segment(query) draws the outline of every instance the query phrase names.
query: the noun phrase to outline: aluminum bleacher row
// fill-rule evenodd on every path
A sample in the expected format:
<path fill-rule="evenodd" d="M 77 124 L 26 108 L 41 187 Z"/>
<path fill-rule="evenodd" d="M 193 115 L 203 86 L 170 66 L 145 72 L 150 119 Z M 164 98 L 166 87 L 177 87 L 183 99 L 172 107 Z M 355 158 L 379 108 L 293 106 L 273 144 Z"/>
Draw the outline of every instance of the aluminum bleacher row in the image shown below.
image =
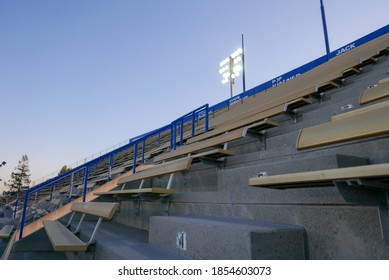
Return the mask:
<path fill-rule="evenodd" d="M 388 79 L 389 25 L 365 42 L 339 56 L 329 56 L 326 61 L 308 69 L 289 81 L 251 94 L 226 107 L 204 105 L 164 127 L 132 139 L 123 146 L 34 187 L 15 198 L 9 198 L 6 208 L 10 210 L 16 228 L 15 235 L 15 249 L 5 251 L 11 257 L 29 250 L 35 253 L 53 251 L 85 251 L 102 258 L 110 244 L 105 238 L 99 239 L 99 234 L 108 234 L 106 229 L 121 224 L 149 232 L 148 241 L 154 245 L 173 253 L 170 257 L 199 259 L 240 258 L 298 259 L 303 258 L 349 258 L 357 249 L 349 249 L 350 254 L 337 249 L 338 244 L 328 244 L 319 236 L 330 235 L 321 223 L 337 224 L 322 213 L 306 222 L 306 207 L 340 204 L 340 211 L 355 205 L 367 206 L 358 198 L 371 190 L 373 194 L 367 193 L 372 211 L 378 206 L 380 210 L 380 222 L 385 241 L 389 240 L 387 204 L 383 209 L 382 202 L 388 203 L 389 155 L 380 147 L 389 147 L 389 83 Z M 87 214 L 100 217 L 98 224 L 85 239 L 81 238 L 86 226 L 79 226 L 71 233 L 63 223 L 71 213 L 83 213 L 79 225 Z M 389 258 L 388 244 L 372 240 L 376 247 L 353 257 Z M 37 236 L 51 246 L 37 250 L 31 243 Z M 344 190 L 344 183 L 358 194 L 350 203 L 349 190 Z M 370 150 L 363 145 L 377 145 L 379 151 Z M 345 225 L 350 231 L 361 225 Z M 275 235 L 282 236 L 283 241 L 272 239 Z M 344 236 L 350 232 L 343 229 Z M 206 246 L 214 248 L 212 253 Z"/>

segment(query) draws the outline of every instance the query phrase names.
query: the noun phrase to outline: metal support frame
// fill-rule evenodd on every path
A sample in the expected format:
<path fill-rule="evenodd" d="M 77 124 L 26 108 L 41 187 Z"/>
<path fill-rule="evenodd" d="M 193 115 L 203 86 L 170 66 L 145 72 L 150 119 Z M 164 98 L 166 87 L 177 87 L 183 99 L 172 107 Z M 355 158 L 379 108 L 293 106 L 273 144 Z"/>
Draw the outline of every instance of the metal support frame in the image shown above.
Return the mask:
<path fill-rule="evenodd" d="M 103 219 L 103 218 L 100 217 L 97 222 L 94 229 L 92 234 L 88 242 L 86 242 L 87 247 L 88 246 L 94 243 L 95 241 L 95 237 L 98 230 L 100 226 Z"/>
<path fill-rule="evenodd" d="M 216 166 L 219 169 L 223 169 L 225 165 L 225 161 L 226 157 L 218 158 L 214 158 L 206 156 L 205 156 L 197 158 L 203 163 L 203 164 Z M 228 142 L 227 142 L 225 143 L 224 143 L 222 148 L 223 150 L 227 150 L 228 148 Z M 188 156 L 189 158 L 191 155 L 191 153 L 189 153 Z"/>
<path fill-rule="evenodd" d="M 162 195 L 155 196 L 144 194 L 139 194 L 135 196 L 132 197 L 136 197 L 135 207 L 136 207 L 135 215 L 138 216 L 140 215 L 140 211 L 141 201 L 144 201 L 145 198 L 156 200 L 161 200 L 161 209 L 165 209 L 164 210 L 160 212 L 163 213 L 168 214 L 169 203 L 168 198 L 169 195 L 165 194 L 160 194 Z M 170 173 L 169 178 L 166 189 L 171 189 L 174 180 L 175 174 L 176 173 Z M 140 184 L 139 189 L 142 189 L 144 184 L 144 179 L 142 179 Z"/>
<path fill-rule="evenodd" d="M 324 92 L 313 92 L 315 93 L 311 93 L 310 96 L 310 97 L 314 99 L 320 104 L 322 103 L 324 98 L 325 94 Z"/>
<path fill-rule="evenodd" d="M 293 122 L 295 124 L 297 123 L 298 111 L 298 109 L 289 109 L 287 104 L 285 104 L 284 107 L 284 115 L 288 116 Z"/>
<path fill-rule="evenodd" d="M 361 73 L 363 70 L 363 68 L 359 68 L 354 66 L 354 67 L 349 68 L 343 71 L 343 76 L 341 77 L 346 78 L 353 75 L 357 75 L 361 74 Z"/>
<path fill-rule="evenodd" d="M 168 183 L 166 189 L 171 189 L 171 187 L 173 183 L 175 175 L 175 173 L 171 173 L 169 177 Z"/>
<path fill-rule="evenodd" d="M 371 180 L 358 178 L 354 178 L 354 179 L 343 180 L 339 181 L 334 181 L 335 185 L 336 184 L 339 182 L 343 182 L 347 184 L 349 186 L 358 187 L 362 187 L 370 189 L 385 191 L 389 191 L 389 184 L 380 182 L 377 180 Z"/>
<path fill-rule="evenodd" d="M 142 189 L 144 185 L 145 179 L 142 179 L 140 185 L 139 184 L 139 189 Z"/>
<path fill-rule="evenodd" d="M 96 234 L 100 226 L 103 219 L 104 218 L 100 217 L 99 218 L 96 224 L 89 240 L 86 244 L 88 246 L 94 243 Z M 86 215 L 87 214 L 83 213 L 79 222 L 75 230 L 71 232 L 74 234 L 78 234 L 81 230 L 81 225 L 83 222 Z M 75 211 L 73 211 L 68 223 L 64 226 L 69 227 L 71 226 L 71 223 L 75 214 Z"/>
<path fill-rule="evenodd" d="M 121 190 L 125 190 L 124 189 L 126 185 L 126 183 L 123 183 L 121 189 Z"/>
<path fill-rule="evenodd" d="M 71 216 L 69 219 L 66 225 L 64 226 L 69 227 L 70 227 L 72 221 L 74 217 L 75 213 L 73 210 Z"/>
<path fill-rule="evenodd" d="M 246 135 L 249 137 L 258 139 L 260 148 L 260 150 L 266 150 L 266 130 L 259 131 L 253 130 L 248 129 Z"/>
<path fill-rule="evenodd" d="M 328 82 L 328 83 L 322 85 L 316 84 L 315 87 L 315 92 L 322 92 L 336 88 L 340 88 L 342 87 L 343 79 L 339 78 Z"/>
<path fill-rule="evenodd" d="M 384 239 L 386 244 L 389 245 L 389 214 L 388 210 L 389 206 L 388 204 L 384 207 L 385 206 L 380 206 L 379 209 L 379 214 L 381 225 L 382 234 L 383 238 Z M 388 200 L 388 192 L 386 192 L 386 197 Z"/>
<path fill-rule="evenodd" d="M 76 228 L 73 232 L 75 234 L 79 233 L 80 232 L 80 228 L 83 221 L 86 215 L 87 214 L 83 213 L 77 227 Z"/>

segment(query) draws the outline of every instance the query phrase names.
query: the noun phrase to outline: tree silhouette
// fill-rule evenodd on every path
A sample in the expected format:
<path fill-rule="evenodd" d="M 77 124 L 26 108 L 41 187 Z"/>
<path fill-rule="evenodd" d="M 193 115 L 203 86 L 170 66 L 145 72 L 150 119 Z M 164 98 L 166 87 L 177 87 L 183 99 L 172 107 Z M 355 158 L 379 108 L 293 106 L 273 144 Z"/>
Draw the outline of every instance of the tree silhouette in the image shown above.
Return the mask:
<path fill-rule="evenodd" d="M 29 160 L 27 155 L 23 155 L 17 167 L 15 167 L 15 171 L 11 173 L 11 177 L 8 181 L 8 183 L 4 183 L 5 186 L 8 187 L 9 191 L 3 193 L 14 193 L 27 190 L 28 189 L 31 182 L 30 178 L 29 167 Z"/>
<path fill-rule="evenodd" d="M 66 166 L 68 165 L 64 165 L 59 172 L 58 175 L 61 175 L 71 170 L 73 168 Z"/>
<path fill-rule="evenodd" d="M 6 163 L 5 161 L 4 161 L 0 163 L 0 167 L 4 166 Z M 1 179 L 0 179 L 1 182 L 3 180 Z"/>

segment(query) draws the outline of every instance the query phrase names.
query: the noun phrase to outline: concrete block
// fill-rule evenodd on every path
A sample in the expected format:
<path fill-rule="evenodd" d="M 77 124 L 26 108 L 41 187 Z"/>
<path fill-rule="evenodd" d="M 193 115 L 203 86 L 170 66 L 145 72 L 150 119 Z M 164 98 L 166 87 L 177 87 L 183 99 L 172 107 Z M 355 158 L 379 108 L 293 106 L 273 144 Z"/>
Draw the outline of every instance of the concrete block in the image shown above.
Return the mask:
<path fill-rule="evenodd" d="M 385 243 L 381 221 L 384 215 L 379 216 L 379 208 L 371 206 L 343 205 L 300 205 L 296 204 L 280 205 L 240 204 L 234 206 L 234 216 L 238 218 L 277 222 L 278 223 L 302 225 L 307 233 L 307 239 L 309 259 L 316 260 L 387 260 L 389 257 L 389 246 Z"/>
<path fill-rule="evenodd" d="M 306 236 L 304 228 L 300 226 L 284 224 L 271 223 L 256 221 L 227 218 L 203 217 L 191 217 L 155 216 L 150 218 L 149 243 L 162 248 L 193 259 L 306 259 Z"/>

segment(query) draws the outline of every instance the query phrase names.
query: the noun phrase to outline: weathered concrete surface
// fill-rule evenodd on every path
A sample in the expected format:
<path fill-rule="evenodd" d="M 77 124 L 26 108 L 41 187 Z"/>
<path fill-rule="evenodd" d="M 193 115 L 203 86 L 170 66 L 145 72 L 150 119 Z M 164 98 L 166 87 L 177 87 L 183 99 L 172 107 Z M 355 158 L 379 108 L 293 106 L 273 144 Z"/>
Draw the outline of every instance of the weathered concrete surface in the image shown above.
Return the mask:
<path fill-rule="evenodd" d="M 305 242 L 305 232 L 304 227 L 287 224 L 268 223 L 264 222 L 226 218 L 226 219 L 206 217 L 169 217 L 155 216 L 150 218 L 150 227 L 149 242 L 163 248 L 194 259 L 306 259 Z"/>

